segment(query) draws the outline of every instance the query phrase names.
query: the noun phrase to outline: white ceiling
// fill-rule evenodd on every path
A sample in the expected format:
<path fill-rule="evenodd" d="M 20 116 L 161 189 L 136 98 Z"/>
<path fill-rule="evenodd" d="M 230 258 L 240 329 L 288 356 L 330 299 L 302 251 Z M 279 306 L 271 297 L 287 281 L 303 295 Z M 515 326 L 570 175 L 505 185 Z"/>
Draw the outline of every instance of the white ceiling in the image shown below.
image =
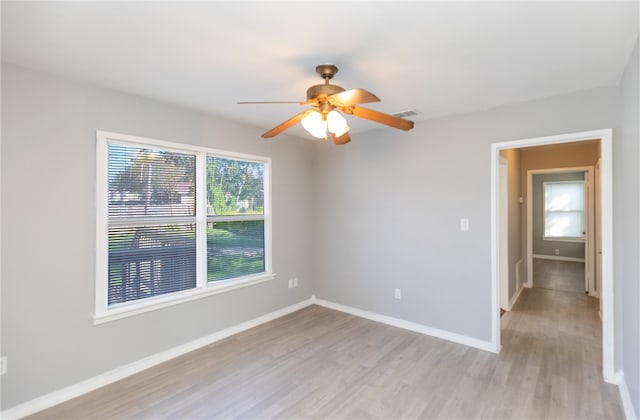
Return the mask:
<path fill-rule="evenodd" d="M 638 2 L 387 2 L 2 2 L 2 61 L 75 78 L 115 89 L 185 106 L 256 126 L 258 135 L 302 110 L 300 105 L 237 105 L 236 101 L 305 100 L 306 87 L 323 82 L 314 71 L 318 63 L 334 63 L 341 69 L 332 82 L 348 89 L 359 87 L 375 93 L 383 101 L 367 106 L 390 114 L 415 107 L 420 113 L 413 121 L 473 111 L 554 95 L 618 83 L 640 30 Z M 356 132 L 383 126 L 353 118 L 349 122 Z M 296 126 L 288 134 L 306 135 Z"/>

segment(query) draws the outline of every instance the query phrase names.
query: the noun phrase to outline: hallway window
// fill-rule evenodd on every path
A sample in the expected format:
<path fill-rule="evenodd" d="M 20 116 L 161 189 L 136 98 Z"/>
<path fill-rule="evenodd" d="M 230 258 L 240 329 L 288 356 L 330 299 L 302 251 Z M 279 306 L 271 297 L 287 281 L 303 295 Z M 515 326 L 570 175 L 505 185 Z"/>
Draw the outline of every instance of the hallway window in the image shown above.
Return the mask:
<path fill-rule="evenodd" d="M 560 239 L 575 240 L 584 240 L 584 226 L 585 220 L 584 211 L 585 203 L 584 181 L 562 181 L 560 182 L 543 182 L 544 196 L 544 238 L 556 240 Z"/>

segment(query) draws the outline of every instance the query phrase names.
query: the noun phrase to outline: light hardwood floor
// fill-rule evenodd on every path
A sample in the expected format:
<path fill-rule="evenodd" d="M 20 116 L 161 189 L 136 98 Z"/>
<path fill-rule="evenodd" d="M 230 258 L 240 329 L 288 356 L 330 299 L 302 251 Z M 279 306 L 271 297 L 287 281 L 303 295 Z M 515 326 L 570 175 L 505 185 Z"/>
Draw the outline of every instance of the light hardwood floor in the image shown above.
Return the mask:
<path fill-rule="evenodd" d="M 559 261 L 540 259 L 533 259 L 533 265 L 534 287 L 564 291 L 577 292 L 585 293 L 585 288 L 584 278 L 585 274 L 585 263 L 579 262 Z"/>
<path fill-rule="evenodd" d="M 374 322 L 318 306 L 312 306 L 175 359 L 76 399 L 36 414 L 33 418 L 60 419 L 133 418 L 137 419 L 254 418 L 342 419 L 371 418 L 398 419 L 402 418 L 449 419 L 483 418 L 492 419 L 623 419 L 617 388 L 601 380 L 600 323 L 596 314 L 597 300 L 580 293 L 540 288 L 524 289 L 515 309 L 502 317 L 503 350 L 497 355 Z"/>

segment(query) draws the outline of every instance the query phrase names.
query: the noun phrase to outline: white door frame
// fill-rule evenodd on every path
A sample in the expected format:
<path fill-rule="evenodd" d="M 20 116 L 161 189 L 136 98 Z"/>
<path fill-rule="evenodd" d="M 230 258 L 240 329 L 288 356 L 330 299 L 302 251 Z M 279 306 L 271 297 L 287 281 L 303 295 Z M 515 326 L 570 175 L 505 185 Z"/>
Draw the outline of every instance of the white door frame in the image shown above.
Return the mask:
<path fill-rule="evenodd" d="M 614 282 L 613 271 L 614 251 L 613 247 L 612 154 L 612 129 L 605 129 L 532 138 L 496 143 L 491 144 L 491 236 L 492 268 L 492 305 L 491 309 L 492 329 L 492 346 L 497 352 L 501 348 L 500 327 L 500 297 L 499 256 L 500 236 L 499 232 L 500 208 L 500 179 L 499 175 L 500 167 L 500 151 L 506 149 L 593 140 L 600 140 L 601 157 L 601 181 L 600 186 L 601 198 L 602 283 L 602 289 L 600 294 L 603 321 L 602 332 L 603 377 L 606 382 L 616 384 L 615 363 L 615 346 L 614 333 L 615 329 L 614 310 Z"/>
<path fill-rule="evenodd" d="M 602 276 L 601 263 L 601 255 L 602 247 L 600 230 L 601 222 L 601 209 L 600 200 L 601 194 L 600 189 L 600 183 L 601 179 L 600 172 L 601 161 L 599 159 L 595 167 L 594 182 L 595 204 L 595 227 L 594 231 L 595 235 L 595 266 L 594 270 L 595 274 L 595 285 L 598 297 L 601 295 L 601 280 Z M 602 302 L 600 299 L 600 308 L 599 315 L 602 311 Z"/>
<path fill-rule="evenodd" d="M 500 237 L 499 246 L 499 253 L 500 293 L 500 307 L 505 310 L 510 310 L 508 289 L 509 275 L 509 217 L 508 198 L 509 194 L 508 187 L 508 160 L 501 156 L 500 158 L 499 177 L 500 188 L 499 189 L 499 203 L 501 216 L 499 220 L 499 233 Z"/>
<path fill-rule="evenodd" d="M 584 172 L 585 207 L 584 212 L 586 217 L 585 224 L 585 240 L 584 244 L 585 264 L 585 290 L 592 296 L 597 297 L 595 287 L 594 264 L 595 260 L 594 247 L 594 212 L 595 208 L 594 203 L 594 185 L 593 178 L 594 166 L 582 166 L 578 167 L 568 167 L 544 169 L 527 170 L 527 190 L 526 223 L 527 227 L 526 236 L 527 251 L 526 254 L 527 266 L 526 287 L 533 287 L 533 260 L 534 256 L 533 245 L 533 176 L 541 174 L 553 174 L 577 172 Z"/>

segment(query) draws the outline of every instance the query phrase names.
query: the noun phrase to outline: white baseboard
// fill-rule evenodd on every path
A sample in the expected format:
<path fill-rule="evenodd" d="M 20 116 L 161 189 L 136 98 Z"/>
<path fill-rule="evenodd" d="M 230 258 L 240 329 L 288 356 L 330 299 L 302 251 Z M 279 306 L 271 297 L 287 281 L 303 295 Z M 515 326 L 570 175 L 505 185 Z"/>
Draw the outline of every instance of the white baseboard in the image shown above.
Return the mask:
<path fill-rule="evenodd" d="M 539 259 L 554 260 L 558 261 L 579 262 L 585 262 L 585 259 L 583 258 L 568 257 L 562 256 L 548 255 L 538 254 L 534 254 L 531 256 L 535 259 Z"/>
<path fill-rule="evenodd" d="M 513 295 L 508 304 L 508 311 L 511 311 L 513 307 L 519 298 L 520 297 L 525 285 L 526 284 L 522 283 L 516 293 Z"/>
<path fill-rule="evenodd" d="M 520 260 L 516 262 L 515 267 L 515 280 L 516 288 L 521 288 L 525 281 L 526 276 L 524 272 L 524 258 L 521 258 Z"/>
<path fill-rule="evenodd" d="M 532 287 L 524 281 L 524 258 L 521 258 L 515 265 L 515 282 L 517 290 L 514 294 L 510 299 L 508 303 L 507 311 L 511 311 L 516 302 L 521 295 L 522 291 L 525 287 Z"/>
<path fill-rule="evenodd" d="M 628 387 L 625 380 L 624 373 L 621 371 L 616 374 L 616 383 L 617 383 L 621 399 L 625 416 L 627 420 L 637 420 L 638 418 L 636 415 L 632 402 Z"/>
<path fill-rule="evenodd" d="M 498 353 L 499 349 L 494 346 L 492 342 L 479 340 L 474 338 L 430 327 L 420 324 L 392 317 L 371 312 L 332 302 L 316 298 L 314 294 L 311 301 L 318 305 L 374 321 L 416 332 L 437 338 L 442 339 L 493 353 Z"/>
<path fill-rule="evenodd" d="M 96 376 L 10 408 L 0 413 L 0 418 L 5 420 L 22 418 L 51 407 L 107 385 L 179 356 L 246 330 L 281 317 L 304 308 L 313 304 L 313 297 L 295 304 L 275 311 L 195 340 L 152 355 Z"/>

